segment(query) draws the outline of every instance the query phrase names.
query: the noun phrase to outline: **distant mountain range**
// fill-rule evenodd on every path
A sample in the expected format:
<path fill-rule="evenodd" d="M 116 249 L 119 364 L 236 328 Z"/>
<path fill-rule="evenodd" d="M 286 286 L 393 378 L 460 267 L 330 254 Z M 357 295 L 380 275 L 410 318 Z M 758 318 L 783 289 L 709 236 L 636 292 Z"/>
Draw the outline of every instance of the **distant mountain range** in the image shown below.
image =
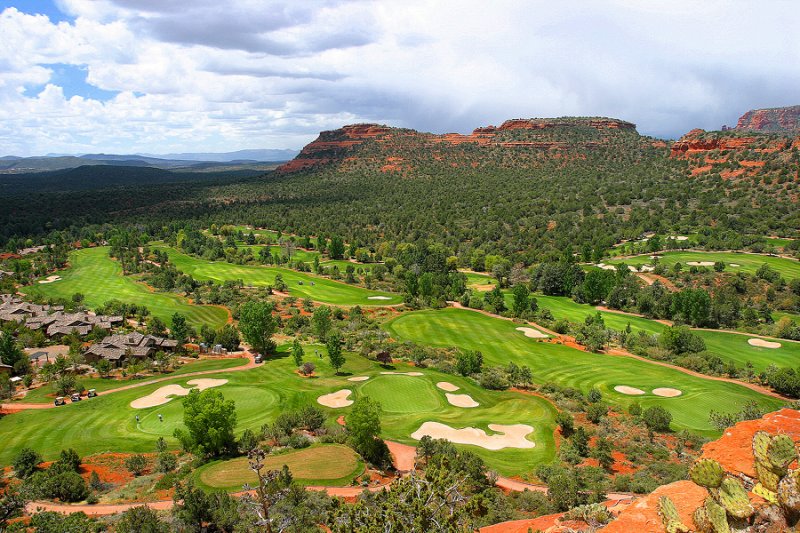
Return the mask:
<path fill-rule="evenodd" d="M 269 163 L 291 160 L 299 152 L 291 150 L 257 149 L 223 153 L 191 153 L 156 155 L 136 154 L 87 154 L 78 156 L 53 154 L 45 156 L 26 157 L 8 156 L 0 157 L 0 173 L 33 173 L 100 165 L 156 168 L 161 169 L 198 171 L 243 168 L 259 168 Z"/>

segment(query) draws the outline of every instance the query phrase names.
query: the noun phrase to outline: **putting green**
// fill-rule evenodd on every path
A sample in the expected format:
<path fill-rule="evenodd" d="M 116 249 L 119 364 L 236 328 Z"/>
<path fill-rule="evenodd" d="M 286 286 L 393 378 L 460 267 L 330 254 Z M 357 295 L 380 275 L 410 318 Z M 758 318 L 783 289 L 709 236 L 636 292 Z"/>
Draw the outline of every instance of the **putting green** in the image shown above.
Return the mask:
<path fill-rule="evenodd" d="M 53 283 L 41 284 L 37 283 L 21 288 L 20 291 L 31 296 L 38 295 L 50 298 L 61 298 L 70 299 L 74 293 L 81 293 L 85 296 L 84 303 L 91 308 L 96 308 L 113 299 L 128 303 L 146 306 L 152 315 L 157 317 L 169 324 L 173 314 L 177 312 L 186 316 L 188 322 L 197 327 L 205 324 L 218 329 L 228 321 L 229 313 L 224 307 L 190 304 L 185 298 L 173 293 L 154 292 L 144 284 L 122 274 L 121 266 L 108 256 L 109 247 L 98 247 L 73 251 L 69 256 L 70 267 L 57 273 L 62 279 Z"/>
<path fill-rule="evenodd" d="M 351 484 L 352 480 L 364 471 L 364 465 L 360 458 L 350 447 L 337 444 L 317 445 L 304 449 L 267 457 L 264 461 L 265 469 L 278 470 L 287 465 L 295 480 L 304 485 L 342 486 Z M 212 462 L 202 466 L 194 472 L 194 478 L 200 486 L 208 489 L 241 490 L 244 484 L 257 485 L 258 479 L 250 468 L 247 456 L 229 460 Z"/>
<path fill-rule="evenodd" d="M 396 375 L 379 375 L 364 383 L 360 390 L 360 394 L 369 396 L 381 403 L 384 411 L 390 413 L 415 413 L 436 410 L 443 406 L 443 395 L 429 380 L 414 376 Z"/>
<path fill-rule="evenodd" d="M 664 252 L 660 259 L 660 263 L 671 266 L 679 261 L 687 271 L 691 266 L 687 262 L 715 262 L 720 261 L 726 264 L 726 272 L 743 272 L 754 273 L 765 263 L 778 272 L 787 280 L 800 277 L 800 261 L 781 257 L 747 253 L 721 252 Z M 623 259 L 616 258 L 605 260 L 605 264 L 613 264 L 624 263 L 631 266 L 648 265 L 652 262 L 649 254 Z M 732 268 L 731 264 L 740 265 Z"/>
<path fill-rule="evenodd" d="M 214 389 L 236 402 L 237 436 L 246 428 L 257 430 L 287 410 L 316 404 L 317 397 L 345 388 L 353 390 L 353 399 L 368 393 L 386 405 L 381 420 L 383 438 L 414 445 L 418 442 L 410 437 L 425 421 L 440 422 L 458 428 L 472 426 L 488 431 L 488 424 L 529 424 L 535 429 L 527 438 L 536 443 L 535 448 L 491 451 L 474 446 L 466 447 L 482 457 L 490 466 L 507 476 L 531 471 L 536 465 L 551 461 L 555 454 L 554 429 L 555 408 L 548 402 L 538 397 L 505 391 L 499 392 L 485 390 L 466 379 L 425 369 L 416 369 L 424 374 L 418 377 L 380 374 L 385 368 L 354 354 L 349 354 L 341 375 L 335 375 L 327 359 L 308 357 L 317 367 L 314 380 L 296 375 L 294 362 L 288 354 L 289 346 L 282 346 L 278 355 L 268 358 L 265 363 L 247 371 L 217 373 L 203 377 L 229 380 L 226 384 Z M 158 436 L 163 436 L 172 447 L 178 447 L 172 432 L 182 426 L 182 398 L 177 398 L 166 404 L 146 409 L 132 409 L 130 402 L 171 383 L 188 388 L 189 375 L 106 395 L 52 409 L 23 411 L 0 419 L 0 431 L 4 444 L 0 451 L 0 466 L 9 464 L 22 447 L 30 447 L 42 454 L 46 461 L 55 458 L 62 448 L 73 448 L 81 455 L 104 452 L 151 452 Z M 445 399 L 445 392 L 434 388 L 438 381 L 448 381 L 459 387 L 459 392 L 472 396 L 481 407 L 466 409 L 450 406 Z M 335 418 L 350 411 L 350 407 L 339 409 L 322 408 L 328 416 L 328 424 L 333 426 Z M 324 346 L 306 346 L 306 353 L 324 352 Z M 350 376 L 370 376 L 366 382 L 348 382 Z M 417 395 L 420 403 L 414 406 Z M 398 398 L 391 398 L 396 390 Z"/>
<path fill-rule="evenodd" d="M 515 332 L 517 324 L 470 311 L 451 308 L 437 311 L 429 310 L 403 314 L 388 323 L 385 327 L 396 340 L 409 340 L 435 346 L 454 346 L 482 351 L 486 365 L 505 365 L 510 361 L 531 367 L 535 383 L 551 382 L 566 387 L 573 387 L 586 392 L 596 386 L 611 403 L 624 406 L 638 400 L 644 406 L 661 405 L 673 413 L 673 428 L 686 429 L 708 435 L 718 435 L 717 431 L 709 424 L 708 416 L 711 409 L 724 412 L 738 411 L 746 401 L 754 400 L 766 409 L 772 410 L 782 405 L 781 401 L 761 394 L 736 384 L 709 380 L 684 374 L 679 371 L 626 357 L 592 354 L 564 346 L 535 341 Z M 677 398 L 664 398 L 653 395 L 651 390 L 661 387 L 673 387 L 684 393 Z M 625 385 L 647 391 L 646 395 L 634 398 L 614 391 L 616 385 Z"/>
<path fill-rule="evenodd" d="M 337 305 L 382 305 L 402 303 L 402 297 L 397 294 L 369 290 L 356 286 L 284 268 L 249 265 L 237 265 L 219 261 L 213 262 L 183 254 L 170 247 L 155 245 L 168 253 L 170 260 L 180 270 L 198 280 L 210 280 L 218 282 L 241 280 L 245 285 L 258 286 L 274 285 L 276 275 L 281 274 L 289 289 L 289 293 L 294 296 Z"/>

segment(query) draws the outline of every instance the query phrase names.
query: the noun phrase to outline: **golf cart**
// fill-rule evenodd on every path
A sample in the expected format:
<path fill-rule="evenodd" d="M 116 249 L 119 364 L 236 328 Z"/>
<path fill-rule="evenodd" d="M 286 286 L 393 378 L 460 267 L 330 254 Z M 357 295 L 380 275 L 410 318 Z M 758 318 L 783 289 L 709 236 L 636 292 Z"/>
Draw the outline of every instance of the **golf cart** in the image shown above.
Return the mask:
<path fill-rule="evenodd" d="M 75 393 L 70 396 L 70 399 L 73 403 L 81 401 L 81 397 L 79 393 Z"/>
<path fill-rule="evenodd" d="M 57 397 L 56 397 L 54 401 L 54 405 L 57 406 L 65 405 L 66 402 L 65 397 L 61 396 Z"/>
<path fill-rule="evenodd" d="M 88 392 L 87 397 L 90 398 L 97 396 L 97 394 L 96 389 L 89 389 Z"/>
<path fill-rule="evenodd" d="M 254 360 L 255 363 L 257 364 L 261 364 L 263 361 L 263 356 L 260 354 L 256 354 Z"/>

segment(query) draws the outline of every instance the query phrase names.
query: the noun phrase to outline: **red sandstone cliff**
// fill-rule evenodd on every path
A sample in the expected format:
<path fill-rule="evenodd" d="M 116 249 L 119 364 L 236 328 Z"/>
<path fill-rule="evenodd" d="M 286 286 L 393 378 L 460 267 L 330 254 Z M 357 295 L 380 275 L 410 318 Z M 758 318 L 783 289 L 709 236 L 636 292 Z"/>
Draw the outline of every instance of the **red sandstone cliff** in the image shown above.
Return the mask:
<path fill-rule="evenodd" d="M 796 132 L 800 131 L 800 106 L 793 106 L 777 108 L 752 110 L 741 116 L 735 129 L 740 130 L 768 132 Z"/>

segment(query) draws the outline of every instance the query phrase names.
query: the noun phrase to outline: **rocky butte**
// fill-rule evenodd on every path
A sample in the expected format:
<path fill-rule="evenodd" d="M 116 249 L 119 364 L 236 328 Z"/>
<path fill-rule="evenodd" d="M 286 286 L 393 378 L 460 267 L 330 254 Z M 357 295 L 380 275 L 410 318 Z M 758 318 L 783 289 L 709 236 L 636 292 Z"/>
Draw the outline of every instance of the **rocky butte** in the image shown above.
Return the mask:
<path fill-rule="evenodd" d="M 787 107 L 762 109 L 749 111 L 740 117 L 734 130 L 767 132 L 776 133 L 783 132 L 800 133 L 800 105 Z"/>
<path fill-rule="evenodd" d="M 428 155 L 437 160 L 437 151 L 453 146 L 473 146 L 491 148 L 526 148 L 542 150 L 565 151 L 572 149 L 589 149 L 602 145 L 612 136 L 629 133 L 638 136 L 635 124 L 617 119 L 601 117 L 563 117 L 553 118 L 510 119 L 497 126 L 478 127 L 470 134 L 465 135 L 456 133 L 434 134 L 376 124 L 360 124 L 348 125 L 336 130 L 322 132 L 316 140 L 306 146 L 296 158 L 278 168 L 279 172 L 287 173 L 319 167 L 346 160 L 354 156 L 362 146 L 369 145 L 374 151 L 369 156 L 380 160 L 383 172 L 402 170 L 409 151 L 413 150 L 415 156 Z"/>

